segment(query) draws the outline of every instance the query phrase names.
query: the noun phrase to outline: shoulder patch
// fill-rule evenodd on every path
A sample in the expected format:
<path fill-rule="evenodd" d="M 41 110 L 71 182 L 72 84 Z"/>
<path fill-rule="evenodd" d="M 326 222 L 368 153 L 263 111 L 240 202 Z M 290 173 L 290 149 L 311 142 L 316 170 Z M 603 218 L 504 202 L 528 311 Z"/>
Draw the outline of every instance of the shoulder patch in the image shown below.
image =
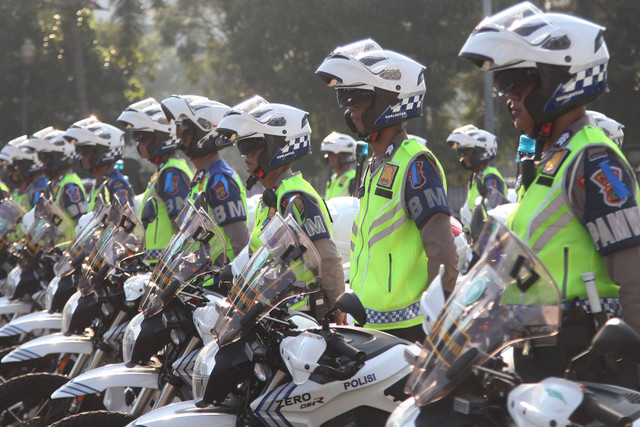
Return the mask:
<path fill-rule="evenodd" d="M 68 185 L 65 189 L 65 193 L 66 193 L 68 197 L 70 202 L 75 203 L 79 202 L 81 199 L 81 195 L 79 187 L 76 185 Z"/>
<path fill-rule="evenodd" d="M 225 200 L 229 195 L 228 191 L 225 184 L 222 182 L 217 182 L 214 186 L 217 196 L 219 200 Z"/>
<path fill-rule="evenodd" d="M 554 177 L 555 175 L 564 161 L 567 157 L 570 152 L 569 150 L 560 150 L 553 154 L 552 156 L 545 164 L 542 171 L 542 174 Z"/>
<path fill-rule="evenodd" d="M 382 171 L 379 179 L 377 185 L 385 188 L 390 189 L 392 186 L 399 168 L 398 166 L 389 164 L 385 164 L 384 168 Z"/>
<path fill-rule="evenodd" d="M 604 203 L 609 206 L 618 207 L 622 206 L 626 200 L 626 198 L 622 199 L 618 196 L 605 172 L 601 168 L 590 176 L 590 180 L 598 186 L 603 197 Z M 611 169 L 618 179 L 620 179 L 622 174 L 621 169 L 617 167 L 611 167 Z"/>
<path fill-rule="evenodd" d="M 420 188 L 426 183 L 426 179 L 422 171 L 423 161 L 419 160 L 414 161 L 409 169 L 408 176 L 411 183 L 412 188 Z"/>
<path fill-rule="evenodd" d="M 178 192 L 179 186 L 179 175 L 176 173 L 168 173 L 165 179 L 164 188 L 165 193 L 170 194 L 175 194 Z"/>

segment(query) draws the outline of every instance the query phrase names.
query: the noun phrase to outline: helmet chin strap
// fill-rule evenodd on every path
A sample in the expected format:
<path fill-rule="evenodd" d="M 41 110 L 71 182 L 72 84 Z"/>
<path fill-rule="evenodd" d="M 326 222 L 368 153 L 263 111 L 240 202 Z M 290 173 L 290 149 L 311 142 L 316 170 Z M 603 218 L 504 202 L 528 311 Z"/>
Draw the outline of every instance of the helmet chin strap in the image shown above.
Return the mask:
<path fill-rule="evenodd" d="M 374 132 L 370 134 L 365 136 L 360 134 L 360 135 L 366 142 L 371 143 L 376 142 L 380 134 L 380 132 Z"/>
<path fill-rule="evenodd" d="M 265 176 L 265 172 L 264 171 L 260 166 L 257 166 L 246 181 L 245 183 L 247 191 L 248 190 L 250 190 L 259 180 Z"/>

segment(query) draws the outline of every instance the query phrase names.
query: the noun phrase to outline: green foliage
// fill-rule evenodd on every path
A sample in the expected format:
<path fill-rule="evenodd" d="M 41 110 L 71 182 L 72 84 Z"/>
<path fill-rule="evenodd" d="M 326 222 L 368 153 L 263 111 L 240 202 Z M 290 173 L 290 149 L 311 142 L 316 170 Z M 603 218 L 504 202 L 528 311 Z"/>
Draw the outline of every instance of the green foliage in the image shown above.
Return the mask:
<path fill-rule="evenodd" d="M 80 8 L 86 2 L 39 0 L 4 0 L 0 6 L 0 83 L 3 88 L 3 96 L 0 100 L 0 113 L 4 119 L 0 123 L 0 141 L 6 141 L 20 135 L 23 125 L 22 103 L 26 96 L 27 106 L 27 133 L 31 133 L 49 125 L 64 129 L 74 121 L 83 118 L 77 100 L 75 82 L 77 71 L 72 52 L 72 37 L 69 31 L 70 25 L 76 26 L 83 58 L 87 97 L 90 111 L 106 121 L 113 121 L 128 101 L 142 96 L 143 90 L 134 74 L 141 61 L 141 57 L 135 46 L 124 47 L 118 40 L 108 40 L 119 31 L 103 31 L 95 25 L 92 10 Z M 36 49 L 32 64 L 28 64 L 20 57 L 20 49 L 28 38 L 32 41 Z"/>

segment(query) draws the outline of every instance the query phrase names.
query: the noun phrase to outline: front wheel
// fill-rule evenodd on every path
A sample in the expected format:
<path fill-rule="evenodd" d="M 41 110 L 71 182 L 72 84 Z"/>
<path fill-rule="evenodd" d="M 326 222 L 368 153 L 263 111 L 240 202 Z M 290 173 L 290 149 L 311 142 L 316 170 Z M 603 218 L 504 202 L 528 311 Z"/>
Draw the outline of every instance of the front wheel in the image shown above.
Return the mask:
<path fill-rule="evenodd" d="M 125 426 L 136 418 L 126 413 L 105 411 L 96 411 L 92 412 L 82 413 L 65 418 L 49 426 L 50 427 L 84 427 L 88 426 L 97 427 L 112 427 Z"/>
<path fill-rule="evenodd" d="M 6 426 L 11 425 L 18 425 L 29 420 L 40 418 L 47 413 L 51 401 L 50 395 L 70 379 L 65 376 L 56 374 L 44 373 L 34 373 L 16 377 L 0 385 L 0 425 Z"/>

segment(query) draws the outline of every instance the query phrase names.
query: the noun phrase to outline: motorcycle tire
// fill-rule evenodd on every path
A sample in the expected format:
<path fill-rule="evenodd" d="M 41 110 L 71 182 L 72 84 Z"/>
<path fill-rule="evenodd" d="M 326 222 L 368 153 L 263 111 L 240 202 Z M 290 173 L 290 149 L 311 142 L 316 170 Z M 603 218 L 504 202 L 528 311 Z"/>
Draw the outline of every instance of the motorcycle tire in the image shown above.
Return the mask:
<path fill-rule="evenodd" d="M 76 399 L 74 398 L 56 399 L 51 402 L 47 413 L 43 415 L 45 423 L 47 426 L 66 418 L 83 413 L 105 410 L 105 408 L 102 402 L 102 395 L 90 394 L 82 396 L 81 402 L 75 402 L 75 412 L 70 414 L 69 411 L 70 406 Z"/>
<path fill-rule="evenodd" d="M 93 412 L 82 413 L 65 418 L 49 426 L 50 427 L 84 427 L 88 426 L 97 427 L 112 427 L 125 426 L 135 419 L 135 417 L 126 413 L 109 411 L 97 411 Z"/>
<path fill-rule="evenodd" d="M 47 413 L 50 402 L 50 395 L 70 379 L 65 376 L 56 374 L 44 373 L 32 373 L 13 378 L 6 382 L 0 385 L 0 425 L 21 424 L 33 418 L 42 417 Z"/>

